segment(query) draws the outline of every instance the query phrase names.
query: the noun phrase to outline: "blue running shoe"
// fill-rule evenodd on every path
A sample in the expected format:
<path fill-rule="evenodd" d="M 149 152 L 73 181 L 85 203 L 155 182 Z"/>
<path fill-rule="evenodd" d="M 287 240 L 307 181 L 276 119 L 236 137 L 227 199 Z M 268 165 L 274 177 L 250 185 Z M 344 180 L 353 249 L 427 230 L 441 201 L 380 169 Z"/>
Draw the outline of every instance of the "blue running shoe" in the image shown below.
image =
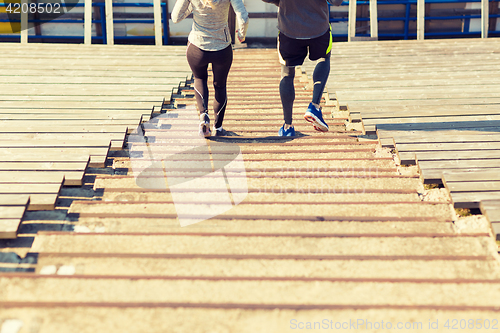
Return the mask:
<path fill-rule="evenodd" d="M 322 132 L 326 132 L 330 129 L 326 123 L 323 119 L 321 110 L 317 109 L 311 102 L 304 116 L 305 120 L 312 123 L 315 130 Z"/>
<path fill-rule="evenodd" d="M 284 128 L 284 124 L 279 130 L 279 136 L 295 136 L 295 132 L 294 127 L 291 127 L 286 130 Z"/>

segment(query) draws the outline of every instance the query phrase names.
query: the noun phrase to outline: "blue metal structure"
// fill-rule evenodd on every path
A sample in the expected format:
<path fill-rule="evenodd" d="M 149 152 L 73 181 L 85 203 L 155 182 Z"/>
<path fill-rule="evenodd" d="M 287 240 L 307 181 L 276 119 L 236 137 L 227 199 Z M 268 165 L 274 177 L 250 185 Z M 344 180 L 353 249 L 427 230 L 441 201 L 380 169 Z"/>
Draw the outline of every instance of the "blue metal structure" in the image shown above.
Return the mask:
<path fill-rule="evenodd" d="M 403 32 L 384 33 L 379 31 L 379 39 L 406 39 L 416 38 L 416 33 L 410 32 L 410 22 L 416 21 L 416 17 L 411 15 L 412 7 L 416 8 L 417 0 L 378 0 L 378 8 L 383 8 L 384 5 L 404 5 L 404 16 L 396 17 L 378 17 L 378 22 L 389 21 L 403 21 Z M 469 32 L 469 24 L 471 19 L 480 19 L 482 15 L 467 15 L 438 16 L 431 16 L 425 17 L 425 20 L 463 20 L 464 24 L 464 31 L 450 32 L 426 32 L 424 36 L 431 37 L 465 37 L 469 36 L 480 35 L 480 32 Z M 106 31 L 105 8 L 104 2 L 96 2 L 92 4 L 93 8 L 98 8 L 99 14 L 99 19 L 93 19 L 92 23 L 100 26 L 102 33 L 98 36 L 92 36 L 93 43 L 106 44 L 107 35 Z M 168 16 L 169 18 L 167 3 L 161 3 L 162 20 L 163 28 L 163 45 L 169 44 L 168 27 Z M 29 35 L 28 40 L 44 39 L 43 38 L 58 40 L 58 39 L 83 41 L 83 36 L 44 35 L 42 36 L 37 36 Z M 468 3 L 479 2 L 482 0 L 426 0 L 425 4 L 435 4 L 439 3 L 443 4 Z M 133 42 L 139 40 L 154 40 L 155 36 L 115 36 L 115 40 L 128 41 Z M 153 7 L 153 3 L 114 3 L 113 7 L 127 7 L 144 8 Z M 154 24 L 154 19 L 114 19 L 114 23 L 141 23 Z M 83 13 L 81 19 L 65 19 L 63 18 L 49 21 L 53 23 L 78 23 L 83 24 Z M 5 39 L 20 40 L 20 35 L 14 35 L 0 34 L 0 38 Z M 347 22 L 348 18 L 347 17 L 330 18 L 330 23 L 343 22 Z M 356 5 L 369 5 L 369 0 L 358 0 Z M 369 22 L 369 17 L 356 18 L 360 22 Z M 500 31 L 489 31 L 490 36 L 500 35 Z M 347 38 L 347 33 L 343 34 L 335 34 L 334 32 L 333 36 Z M 35 22 L 42 23 L 47 21 L 31 19 L 29 22 Z M 490 18 L 499 18 L 500 14 L 490 14 Z M 83 3 L 78 3 L 75 7 L 84 7 Z M 349 1 L 344 1 L 341 6 L 347 6 Z M 357 32 L 356 36 L 369 36 L 369 34 L 358 34 Z M 490 0 L 490 2 L 498 3 L 500 0 Z M 0 22 L 9 22 L 9 20 L 0 19 Z M 7 5 L 0 2 L 0 7 L 4 7 Z"/>
<path fill-rule="evenodd" d="M 416 38 L 417 33 L 410 33 L 410 22 L 417 20 L 416 16 L 411 16 L 411 8 L 417 5 L 417 0 L 378 0 L 377 3 L 378 8 L 385 5 L 405 5 L 405 16 L 397 17 L 378 17 L 378 21 L 403 21 L 404 27 L 404 31 L 401 33 L 378 33 L 379 38 L 392 38 L 405 39 Z M 456 15 L 454 16 L 426 16 L 424 20 L 464 20 L 464 31 L 460 32 L 425 32 L 425 36 L 432 37 L 451 37 L 453 36 L 464 37 L 476 35 L 480 35 L 482 32 L 470 32 L 469 29 L 470 19 L 480 19 L 482 15 Z M 424 4 L 434 4 L 441 3 L 445 4 L 464 3 L 480 3 L 482 0 L 426 0 Z M 348 17 L 337 18 L 330 17 L 330 23 L 343 22 L 348 22 Z M 369 5 L 369 1 L 363 0 L 358 0 L 356 5 Z M 362 18 L 355 19 L 360 22 L 369 22 L 369 18 L 364 17 Z M 343 37 L 347 38 L 347 33 L 345 34 L 333 34 L 334 37 Z M 489 18 L 499 18 L 500 14 L 490 14 Z M 500 34 L 500 31 L 489 31 L 489 35 Z M 369 34 L 358 34 L 357 32 L 356 36 L 365 37 L 369 37 Z M 341 6 L 347 6 L 350 2 L 344 1 Z M 500 0 L 490 0 L 490 3 L 494 2 L 498 3 Z"/>
<path fill-rule="evenodd" d="M 107 38 L 105 12 L 105 3 L 101 2 L 97 3 L 93 1 L 92 6 L 94 8 L 98 8 L 100 19 L 93 19 L 91 23 L 100 25 L 102 33 L 100 36 L 92 36 L 93 43 L 106 44 Z M 162 13 L 163 35 L 163 45 L 168 45 L 169 41 L 168 30 L 168 12 L 167 3 L 162 2 L 161 5 Z M 28 40 L 41 39 L 59 39 L 70 40 L 68 39 L 80 40 L 83 42 L 84 36 L 45 35 L 41 36 L 28 35 Z M 46 22 L 57 23 L 77 23 L 84 24 L 83 15 L 81 19 L 65 19 L 63 18 L 49 21 L 45 20 L 38 20 L 30 19 L 29 22 L 34 23 L 42 23 Z M 153 3 L 114 3 L 112 7 L 129 7 L 142 8 L 153 7 Z M 114 19 L 113 23 L 139 23 L 154 24 L 154 19 Z M 154 40 L 155 36 L 115 36 L 114 39 L 119 40 L 131 41 L 138 40 Z M 0 34 L 0 38 L 11 39 L 14 41 L 20 40 L 20 36 L 16 35 Z M 83 7 L 84 3 L 79 3 L 74 6 L 77 7 Z M 5 22 L 10 23 L 10 20 L 0 19 L 0 22 Z M 6 4 L 0 2 L 0 7 L 6 7 Z M 60 6 L 65 6 L 63 2 Z M 17 23 L 21 21 L 13 21 Z"/>

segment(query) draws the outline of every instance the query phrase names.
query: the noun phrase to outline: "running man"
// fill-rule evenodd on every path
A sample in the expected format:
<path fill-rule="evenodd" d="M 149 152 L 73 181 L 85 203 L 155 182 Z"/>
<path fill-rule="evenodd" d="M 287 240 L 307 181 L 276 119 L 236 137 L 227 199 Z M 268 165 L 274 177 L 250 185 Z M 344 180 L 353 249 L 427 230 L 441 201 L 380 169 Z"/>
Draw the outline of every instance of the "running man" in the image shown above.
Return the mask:
<path fill-rule="evenodd" d="M 262 0 L 267 3 L 273 3 L 279 7 L 278 16 L 278 27 L 279 31 L 278 42 L 278 51 L 282 67 L 281 80 L 279 88 L 283 108 L 284 124 L 279 131 L 279 136 L 295 136 L 295 131 L 292 122 L 293 105 L 295 97 L 294 80 L 296 66 L 301 66 L 309 52 L 309 59 L 317 62 L 313 75 L 314 86 L 312 100 L 303 118 L 312 123 L 315 130 L 325 133 L 329 128 L 322 116 L 320 102 L 330 71 L 330 55 L 332 44 L 332 38 L 329 20 L 329 12 L 328 3 L 340 6 L 341 0 Z"/>

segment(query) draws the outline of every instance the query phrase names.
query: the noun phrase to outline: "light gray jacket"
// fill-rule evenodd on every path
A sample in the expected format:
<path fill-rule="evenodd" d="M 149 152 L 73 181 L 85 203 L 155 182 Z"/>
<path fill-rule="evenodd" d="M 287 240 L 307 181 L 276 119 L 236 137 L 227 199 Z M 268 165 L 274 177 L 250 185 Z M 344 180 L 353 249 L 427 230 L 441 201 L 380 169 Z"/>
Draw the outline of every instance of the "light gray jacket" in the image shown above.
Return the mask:
<path fill-rule="evenodd" d="M 189 42 L 203 50 L 208 51 L 216 51 L 224 49 L 231 44 L 231 36 L 228 25 L 228 20 L 229 6 L 232 5 L 236 15 L 238 33 L 243 39 L 246 35 L 248 24 L 248 14 L 242 0 L 221 0 L 217 1 L 213 9 L 209 6 L 205 6 L 200 0 L 177 0 L 173 9 L 171 16 L 174 24 L 184 19 L 191 13 L 193 13 L 193 26 L 188 38 Z"/>

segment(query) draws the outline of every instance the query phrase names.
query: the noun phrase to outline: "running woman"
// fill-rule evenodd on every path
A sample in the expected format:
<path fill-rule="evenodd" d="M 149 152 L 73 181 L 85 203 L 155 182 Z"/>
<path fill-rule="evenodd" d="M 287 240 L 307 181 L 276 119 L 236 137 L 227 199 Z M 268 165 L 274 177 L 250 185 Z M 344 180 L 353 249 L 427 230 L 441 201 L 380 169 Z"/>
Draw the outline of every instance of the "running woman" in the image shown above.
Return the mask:
<path fill-rule="evenodd" d="M 195 80 L 194 84 L 197 106 L 200 113 L 200 121 L 199 132 L 201 136 L 211 137 L 210 124 L 210 118 L 208 114 L 208 102 L 209 98 L 208 83 L 208 64 L 212 64 L 215 97 L 213 107 L 215 115 L 214 130 L 216 136 L 220 136 L 225 134 L 222 124 L 227 103 L 227 91 L 226 87 L 228 74 L 232 64 L 233 54 L 231 43 L 231 36 L 228 25 L 228 15 L 231 4 L 236 14 L 238 29 L 236 33 L 240 43 L 245 40 L 248 24 L 248 14 L 242 0 L 177 0 L 173 9 L 171 16 L 174 23 L 180 22 L 192 13 L 194 21 L 188 39 L 188 44 L 186 53 L 188 62 L 192 70 Z"/>
<path fill-rule="evenodd" d="M 278 16 L 278 27 L 279 31 L 278 42 L 278 51 L 280 58 L 281 68 L 280 95 L 283 108 L 284 124 L 279 131 L 279 136 L 295 136 L 295 131 L 292 122 L 293 105 L 295 97 L 294 80 L 296 66 L 301 66 L 309 52 L 309 59 L 317 62 L 313 75 L 314 86 L 312 100 L 303 118 L 312 123 L 315 130 L 325 132 L 329 129 L 322 116 L 320 102 L 330 71 L 330 60 L 332 41 L 331 28 L 329 22 L 329 12 L 328 3 L 340 6 L 341 0 L 262 0 L 267 3 L 273 3 L 279 7 Z"/>

